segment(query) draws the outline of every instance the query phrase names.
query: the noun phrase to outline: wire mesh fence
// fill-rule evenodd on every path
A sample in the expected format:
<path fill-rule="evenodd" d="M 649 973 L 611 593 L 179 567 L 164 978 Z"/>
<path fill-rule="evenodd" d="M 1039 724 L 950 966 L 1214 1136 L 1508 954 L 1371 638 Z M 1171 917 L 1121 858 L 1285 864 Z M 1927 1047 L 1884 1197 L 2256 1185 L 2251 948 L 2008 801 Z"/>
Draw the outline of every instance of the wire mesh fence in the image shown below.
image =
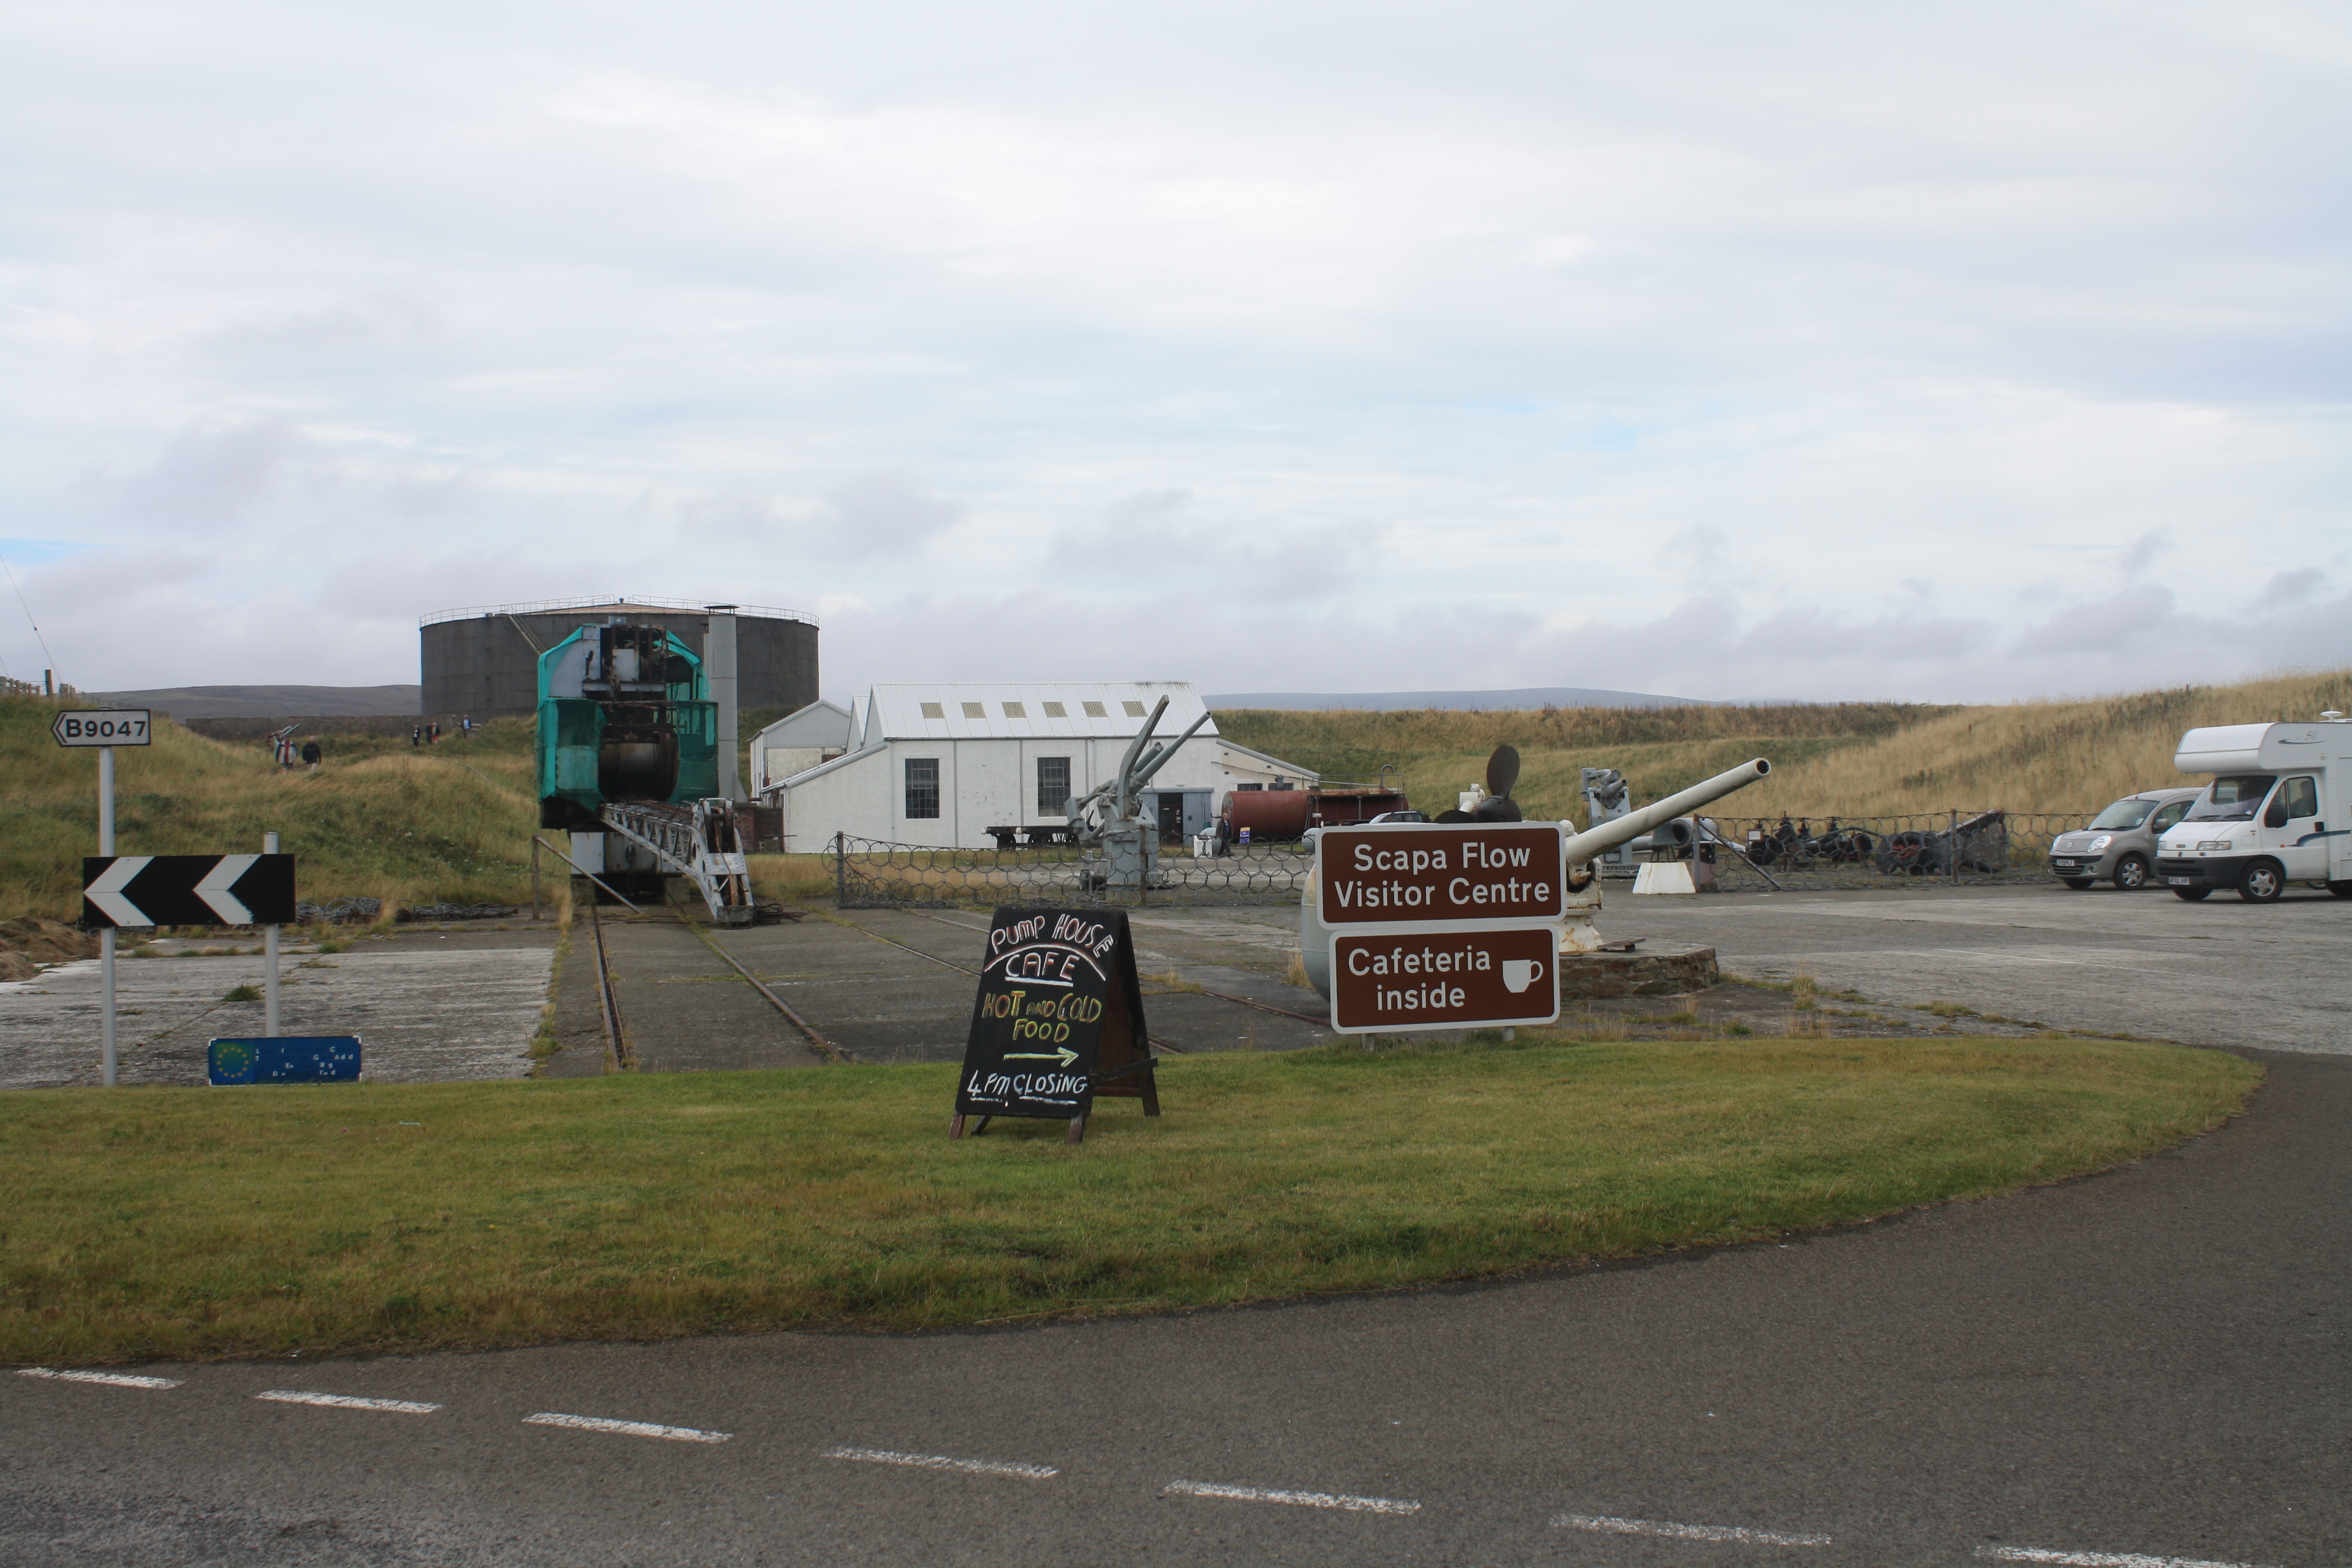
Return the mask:
<path fill-rule="evenodd" d="M 1108 859 L 1085 848 L 1058 845 L 992 849 L 922 847 L 837 836 L 834 848 L 837 900 L 842 908 L 1040 903 L 1174 904 L 1276 904 L 1297 900 L 1313 863 L 1311 850 L 1297 843 L 1231 844 L 1221 854 L 1196 858 L 1188 847 L 1163 847 L 1155 870 L 1140 883 L 1113 879 Z"/>
<path fill-rule="evenodd" d="M 917 847 L 841 836 L 833 847 L 836 896 L 841 908 L 1039 903 L 1171 904 L 1276 904 L 1297 900 L 1313 864 L 1311 846 L 1302 843 L 1228 844 L 1218 855 L 1194 856 L 1188 847 L 1167 847 L 1143 884 L 1114 879 L 1108 860 L 1083 847 L 1057 844 L 989 849 Z M 1717 885 L 1727 889 L 1968 885 L 2045 880 L 2052 839 L 2089 823 L 2089 812 L 2019 814 L 1994 810 L 1871 816 L 1709 817 L 1697 853 L 1715 867 Z"/>

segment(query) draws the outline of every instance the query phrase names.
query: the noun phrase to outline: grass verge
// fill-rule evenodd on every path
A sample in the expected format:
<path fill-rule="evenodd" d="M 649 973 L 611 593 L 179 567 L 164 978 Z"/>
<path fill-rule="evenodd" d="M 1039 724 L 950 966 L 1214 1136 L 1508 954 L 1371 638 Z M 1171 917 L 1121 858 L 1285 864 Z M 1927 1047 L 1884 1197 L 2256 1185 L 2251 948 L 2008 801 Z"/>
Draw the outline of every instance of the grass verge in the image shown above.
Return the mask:
<path fill-rule="evenodd" d="M 1519 1044 L 1191 1057 L 1168 1064 L 1160 1121 L 1112 1100 L 1075 1149 L 1058 1123 L 999 1123 L 982 1139 L 946 1142 L 952 1065 L 398 1087 L 28 1091 L 1 1100 L 0 1360 L 50 1363 L 524 1343 L 788 1328 L 917 1329 L 1047 1316 L 1134 1312 L 1391 1287 L 1760 1237 L 2092 1173 L 2194 1136 L 2240 1110 L 2260 1070 L 2231 1055 L 2138 1042 L 1801 1040 L 1563 1045 L 1523 1030 Z"/>

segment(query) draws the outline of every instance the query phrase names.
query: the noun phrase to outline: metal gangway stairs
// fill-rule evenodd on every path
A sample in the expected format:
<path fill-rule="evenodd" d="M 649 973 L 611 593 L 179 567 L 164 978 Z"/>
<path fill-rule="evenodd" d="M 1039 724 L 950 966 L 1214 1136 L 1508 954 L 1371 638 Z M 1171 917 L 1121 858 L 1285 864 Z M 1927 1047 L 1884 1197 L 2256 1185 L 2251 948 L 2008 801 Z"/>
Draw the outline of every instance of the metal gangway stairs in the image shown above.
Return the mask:
<path fill-rule="evenodd" d="M 607 829 L 650 851 L 665 870 L 688 879 L 699 891 L 716 923 L 724 926 L 750 925 L 755 917 L 747 858 L 740 841 L 735 805 L 726 799 L 709 798 L 686 804 L 605 803 L 599 814 Z"/>

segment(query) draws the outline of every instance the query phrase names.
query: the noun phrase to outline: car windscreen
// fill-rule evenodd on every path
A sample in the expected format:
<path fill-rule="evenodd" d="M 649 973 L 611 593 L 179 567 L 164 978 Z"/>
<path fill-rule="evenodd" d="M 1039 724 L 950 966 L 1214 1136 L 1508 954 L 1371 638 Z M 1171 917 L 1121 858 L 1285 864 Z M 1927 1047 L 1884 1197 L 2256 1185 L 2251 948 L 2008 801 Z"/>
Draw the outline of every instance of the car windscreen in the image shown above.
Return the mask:
<path fill-rule="evenodd" d="M 2272 775 L 2231 775 L 2217 777 L 2189 814 L 2188 821 L 2250 821 L 2275 781 Z"/>
<path fill-rule="evenodd" d="M 2115 802 L 2098 815 L 2087 826 L 2092 829 L 2130 829 L 2139 827 L 2158 804 L 2154 801 L 2135 797 L 2130 797 Z"/>

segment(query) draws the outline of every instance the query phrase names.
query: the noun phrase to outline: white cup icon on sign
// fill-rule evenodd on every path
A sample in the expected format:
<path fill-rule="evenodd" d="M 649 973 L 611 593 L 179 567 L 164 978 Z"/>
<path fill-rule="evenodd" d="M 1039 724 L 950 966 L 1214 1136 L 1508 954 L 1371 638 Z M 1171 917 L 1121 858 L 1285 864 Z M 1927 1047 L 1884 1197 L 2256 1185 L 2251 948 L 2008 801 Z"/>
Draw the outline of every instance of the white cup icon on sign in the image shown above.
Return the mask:
<path fill-rule="evenodd" d="M 1544 964 L 1539 961 L 1525 960 L 1505 960 L 1501 965 L 1502 977 L 1507 990 L 1514 994 L 1524 993 L 1542 973 Z"/>

